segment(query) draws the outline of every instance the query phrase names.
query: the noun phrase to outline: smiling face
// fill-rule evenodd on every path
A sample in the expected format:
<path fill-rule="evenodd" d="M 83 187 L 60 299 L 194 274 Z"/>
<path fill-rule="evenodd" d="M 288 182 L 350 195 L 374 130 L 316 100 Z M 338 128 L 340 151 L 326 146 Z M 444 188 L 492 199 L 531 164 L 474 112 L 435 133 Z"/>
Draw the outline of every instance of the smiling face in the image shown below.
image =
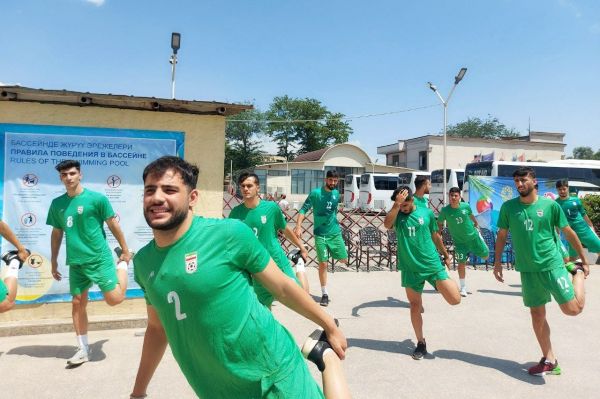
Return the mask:
<path fill-rule="evenodd" d="M 168 169 L 165 173 L 160 176 L 156 174 L 149 174 L 146 178 L 144 184 L 144 194 L 143 198 L 144 212 L 144 216 L 148 224 L 152 229 L 164 231 L 177 229 L 188 217 L 192 217 L 191 209 L 196 204 L 198 197 L 198 190 L 194 189 L 192 190 L 184 184 L 180 174 L 173 169 Z"/>

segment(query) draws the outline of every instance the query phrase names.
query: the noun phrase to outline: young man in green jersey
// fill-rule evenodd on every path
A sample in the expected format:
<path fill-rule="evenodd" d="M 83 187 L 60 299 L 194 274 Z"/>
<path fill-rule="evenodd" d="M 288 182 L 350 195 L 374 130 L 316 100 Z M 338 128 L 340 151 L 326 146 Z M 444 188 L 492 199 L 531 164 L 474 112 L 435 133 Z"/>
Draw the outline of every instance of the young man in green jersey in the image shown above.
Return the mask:
<path fill-rule="evenodd" d="M 449 256 L 438 232 L 438 228 L 434 214 L 430 209 L 416 206 L 409 186 L 401 186 L 395 190 L 392 199 L 394 203 L 384 220 L 384 226 L 388 229 L 395 229 L 397 237 L 397 267 L 401 272 L 401 279 L 402 285 L 405 289 L 410 305 L 411 322 L 417 338 L 417 345 L 412 357 L 416 360 L 420 360 L 427 354 L 426 343 L 423 331 L 422 302 L 422 294 L 425 282 L 429 282 L 444 298 L 450 305 L 457 305 L 462 301 L 457 285 L 449 276 L 446 270 L 449 266 Z M 437 251 L 443 255 L 445 266 L 441 261 Z"/>
<path fill-rule="evenodd" d="M 438 216 L 438 227 L 441 232 L 445 222 L 454 242 L 454 258 L 458 263 L 458 271 L 460 286 L 460 294 L 464 297 L 468 296 L 465 282 L 466 272 L 466 264 L 470 253 L 483 259 L 487 259 L 489 255 L 489 250 L 478 229 L 478 223 L 472 213 L 470 206 L 466 202 L 461 202 L 460 190 L 457 186 L 449 189 L 449 204 L 442 208 Z"/>
<path fill-rule="evenodd" d="M 541 361 L 528 369 L 529 374 L 539 376 L 562 373 L 550 342 L 550 328 L 546 318 L 545 304 L 551 301 L 551 295 L 557 301 L 562 312 L 568 315 L 577 315 L 584 309 L 585 295 L 584 279 L 589 273 L 588 263 L 578 238 L 569 225 L 564 213 L 556 201 L 538 195 L 535 186 L 537 182 L 534 169 L 530 167 L 519 167 L 513 174 L 515 185 L 519 193 L 519 197 L 506 201 L 501 208 L 497 226 L 498 230 L 495 251 L 494 276 L 500 282 L 504 282 L 501 260 L 509 230 L 512 237 L 512 244 L 516 259 L 514 268 L 520 273 L 524 306 L 530 308 L 533 329 L 542 353 Z M 561 230 L 569 242 L 580 256 L 582 264 L 567 271 L 558 244 L 557 228 Z M 571 272 L 572 279 L 568 277 Z"/>
<path fill-rule="evenodd" d="M 304 269 L 298 268 L 295 276 L 291 264 L 278 239 L 278 232 L 283 230 L 284 236 L 299 249 L 303 260 L 307 259 L 308 253 L 299 239 L 288 225 L 281 209 L 276 202 L 261 200 L 259 195 L 260 189 L 259 177 L 253 173 L 242 173 L 237 181 L 243 197 L 243 203 L 232 209 L 229 218 L 241 220 L 252 229 L 255 235 L 281 270 L 291 278 L 298 281 L 306 292 L 308 292 L 308 283 Z M 273 295 L 262 286 L 259 281 L 254 281 L 254 289 L 260 302 L 270 308 L 273 301 Z"/>
<path fill-rule="evenodd" d="M 72 298 L 72 317 L 79 348 L 75 355 L 66 362 L 70 365 L 77 365 L 89 360 L 90 352 L 87 333 L 88 329 L 87 307 L 89 287 L 96 283 L 102 291 L 106 303 L 111 306 L 117 305 L 124 300 L 128 283 L 127 264 L 131 257 L 123 234 L 109 200 L 104 195 L 84 188 L 81 183 L 82 175 L 79 162 L 75 160 L 64 160 L 55 167 L 66 190 L 66 193 L 54 199 L 49 209 L 46 224 L 53 227 L 51 235 L 51 270 L 53 278 L 59 282 L 63 276 L 58 270 L 58 256 L 63 237 L 66 234 L 66 263 L 69 267 L 69 287 Z M 122 249 L 120 261 L 116 267 L 104 231 L 105 222 Z"/>
<path fill-rule="evenodd" d="M 569 196 L 569 184 L 568 180 L 564 179 L 556 182 L 556 186 L 559 197 L 555 200 L 561 207 L 566 217 L 570 227 L 574 230 L 583 246 L 587 248 L 589 252 L 595 253 L 600 255 L 600 241 L 594 229 L 592 221 L 590 220 L 580 199 L 576 196 Z M 568 250 L 570 260 L 573 261 L 577 259 L 577 252 L 569 243 Z"/>
<path fill-rule="evenodd" d="M 429 204 L 428 197 L 424 197 L 430 193 L 431 185 L 430 177 L 425 175 L 418 175 L 415 179 L 415 191 L 413 195 L 414 204 L 419 207 L 429 208 Z"/>
<path fill-rule="evenodd" d="M 14 307 L 17 292 L 18 282 L 18 272 L 29 255 L 29 251 L 22 245 L 16 236 L 5 222 L 0 220 L 0 235 L 16 248 L 3 254 L 1 259 L 5 262 L 6 268 L 4 275 L 4 281 L 0 280 L 0 313 L 6 312 Z"/>
<path fill-rule="evenodd" d="M 143 174 L 144 186 L 143 210 L 147 222 L 153 231 L 154 239 L 134 256 L 135 277 L 144 292 L 147 303 L 148 320 L 139 367 L 131 398 L 142 398 L 168 344 L 186 379 L 199 397 L 215 399 L 292 398 L 322 398 L 323 394 L 309 372 L 301 353 L 290 334 L 258 300 L 252 287 L 252 279 L 257 280 L 283 304 L 323 327 L 324 331 L 318 330 L 309 346 L 303 348 L 323 372 L 324 395 L 329 398 L 346 398 L 350 395 L 340 366 L 348 343 L 332 317 L 327 314 L 291 279 L 280 270 L 248 226 L 237 220 L 204 219 L 193 215 L 193 208 L 197 203 L 200 192 L 196 189 L 198 168 L 177 157 L 166 156 L 154 161 L 146 167 Z"/>
<path fill-rule="evenodd" d="M 299 239 L 302 239 L 302 223 L 308 211 L 313 208 L 314 223 L 313 228 L 315 243 L 315 247 L 319 264 L 319 278 L 321 286 L 322 296 L 320 302 L 320 306 L 328 306 L 330 300 L 327 289 L 327 263 L 330 256 L 334 259 L 347 264 L 348 256 L 345 243 L 342 237 L 341 230 L 337 218 L 338 204 L 340 200 L 340 195 L 336 187 L 337 187 L 339 176 L 336 170 L 329 170 L 326 174 L 324 186 L 311 191 L 299 212 L 294 232 Z"/>

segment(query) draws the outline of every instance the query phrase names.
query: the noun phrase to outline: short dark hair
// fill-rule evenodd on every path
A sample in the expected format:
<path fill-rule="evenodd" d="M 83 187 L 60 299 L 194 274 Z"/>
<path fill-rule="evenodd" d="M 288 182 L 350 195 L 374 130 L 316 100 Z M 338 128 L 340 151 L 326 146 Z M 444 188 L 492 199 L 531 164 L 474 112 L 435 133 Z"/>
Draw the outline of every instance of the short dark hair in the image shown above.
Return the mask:
<path fill-rule="evenodd" d="M 415 179 L 414 185 L 415 183 L 415 189 L 420 189 L 429 179 L 430 181 L 430 177 L 426 175 L 418 175 Z"/>
<path fill-rule="evenodd" d="M 238 179 L 238 184 L 240 184 L 240 185 L 247 179 L 251 177 L 255 179 L 255 183 L 258 185 L 260 185 L 260 181 L 258 176 L 255 173 L 245 172 L 241 174 Z"/>
<path fill-rule="evenodd" d="M 534 179 L 536 178 L 536 174 L 534 169 L 531 167 L 527 166 L 523 166 L 518 168 L 513 172 L 513 178 L 516 177 L 522 177 L 529 176 Z"/>
<path fill-rule="evenodd" d="M 74 167 L 79 171 L 80 171 L 80 162 L 76 160 L 64 160 L 55 166 L 55 169 L 59 172 L 61 172 L 65 170 L 70 169 Z"/>
<path fill-rule="evenodd" d="M 406 197 L 405 201 L 412 201 L 413 199 L 413 193 L 409 186 L 403 185 L 405 186 L 401 186 L 395 189 L 391 197 L 391 200 L 394 201 L 399 193 L 402 191 L 406 190 L 408 192 L 408 196 Z"/>
<path fill-rule="evenodd" d="M 556 182 L 556 188 L 567 187 L 569 187 L 569 183 L 568 179 L 561 179 L 557 181 Z"/>
<path fill-rule="evenodd" d="M 335 170 L 328 170 L 326 173 L 326 178 L 339 178 L 338 172 Z"/>
<path fill-rule="evenodd" d="M 148 175 L 163 176 L 168 170 L 172 169 L 179 173 L 185 185 L 191 190 L 196 188 L 199 172 L 199 168 L 195 165 L 189 163 L 181 158 L 174 156 L 164 156 L 153 161 L 144 168 L 143 175 L 144 183 Z"/>
<path fill-rule="evenodd" d="M 454 193 L 458 193 L 460 196 L 460 189 L 457 187 L 451 187 L 448 192 L 450 194 Z"/>

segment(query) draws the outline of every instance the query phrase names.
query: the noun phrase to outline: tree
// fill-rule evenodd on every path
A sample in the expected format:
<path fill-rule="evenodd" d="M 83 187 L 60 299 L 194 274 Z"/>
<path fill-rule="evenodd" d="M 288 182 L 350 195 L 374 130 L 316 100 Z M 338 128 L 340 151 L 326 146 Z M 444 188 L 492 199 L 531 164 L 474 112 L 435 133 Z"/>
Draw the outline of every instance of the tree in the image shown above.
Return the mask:
<path fill-rule="evenodd" d="M 495 138 L 508 137 L 519 137 L 519 132 L 512 128 L 508 128 L 498 120 L 498 118 L 488 115 L 487 119 L 483 120 L 477 117 L 470 118 L 466 121 L 452 125 L 447 128 L 447 135 L 457 137 Z"/>
<path fill-rule="evenodd" d="M 248 110 L 239 114 L 228 117 L 225 131 L 226 145 L 225 152 L 226 160 L 233 161 L 233 169 L 237 170 L 250 168 L 262 162 L 261 144 L 259 140 L 264 131 L 264 116 L 259 110 Z M 226 174 L 230 168 L 229 162 L 226 162 L 225 168 Z"/>
<path fill-rule="evenodd" d="M 275 97 L 266 114 L 266 118 L 269 122 L 266 129 L 268 135 L 274 139 L 278 146 L 278 154 L 289 159 L 294 155 L 317 150 L 335 144 L 346 142 L 353 129 L 343 120 L 344 115 L 340 113 L 332 113 L 316 99 L 307 98 L 303 99 L 291 98 L 287 96 Z"/>
<path fill-rule="evenodd" d="M 575 147 L 573 150 L 573 158 L 578 159 L 598 159 L 595 154 L 591 147 L 583 146 L 579 146 L 581 147 Z"/>

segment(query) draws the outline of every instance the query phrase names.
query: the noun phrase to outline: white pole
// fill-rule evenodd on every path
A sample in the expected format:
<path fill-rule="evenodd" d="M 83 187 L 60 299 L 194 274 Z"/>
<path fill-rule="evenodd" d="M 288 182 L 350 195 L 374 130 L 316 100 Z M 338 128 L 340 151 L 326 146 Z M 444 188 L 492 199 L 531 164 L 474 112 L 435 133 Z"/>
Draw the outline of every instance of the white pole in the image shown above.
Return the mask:
<path fill-rule="evenodd" d="M 171 55 L 172 71 L 172 99 L 175 99 L 175 70 L 177 61 L 177 57 L 175 53 Z"/>

